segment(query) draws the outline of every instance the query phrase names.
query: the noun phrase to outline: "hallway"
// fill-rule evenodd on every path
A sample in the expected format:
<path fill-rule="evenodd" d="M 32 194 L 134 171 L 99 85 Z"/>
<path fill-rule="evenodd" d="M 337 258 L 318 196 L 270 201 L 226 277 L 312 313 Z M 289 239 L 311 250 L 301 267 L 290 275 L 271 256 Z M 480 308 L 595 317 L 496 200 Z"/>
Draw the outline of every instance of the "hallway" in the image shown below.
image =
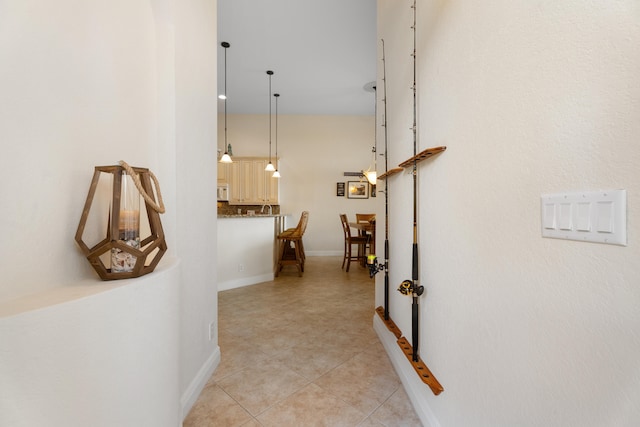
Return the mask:
<path fill-rule="evenodd" d="M 221 350 L 221 362 L 183 423 L 185 427 L 224 426 L 357 426 L 361 427 L 402 426 L 412 427 L 421 425 L 381 344 L 372 328 L 374 309 L 374 284 L 365 269 L 353 264 L 349 274 L 340 269 L 341 257 L 307 257 L 304 276 L 299 278 L 295 269 L 286 268 L 275 281 L 219 292 L 219 343 Z"/>

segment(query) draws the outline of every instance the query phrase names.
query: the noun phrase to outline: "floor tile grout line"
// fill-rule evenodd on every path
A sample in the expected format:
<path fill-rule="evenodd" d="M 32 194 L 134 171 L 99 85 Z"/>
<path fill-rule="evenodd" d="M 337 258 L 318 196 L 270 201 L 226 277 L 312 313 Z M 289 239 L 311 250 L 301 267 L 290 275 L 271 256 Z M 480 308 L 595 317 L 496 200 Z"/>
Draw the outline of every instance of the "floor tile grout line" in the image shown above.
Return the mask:
<path fill-rule="evenodd" d="M 335 356 L 336 348 L 347 347 L 349 339 L 358 340 L 358 349 L 343 360 L 338 356 L 339 362 L 324 371 L 322 362 L 311 367 L 311 373 L 305 369 L 289 369 L 304 380 L 304 384 L 277 400 L 272 402 L 258 414 L 254 415 L 223 388 L 220 382 L 247 369 L 251 366 L 241 366 L 210 382 L 221 389 L 230 399 L 251 418 L 242 425 L 262 424 L 257 418 L 282 403 L 312 384 L 328 396 L 341 402 L 363 418 L 354 425 L 363 425 L 369 418 L 384 425 L 372 415 L 388 402 L 402 385 L 396 385 L 391 392 L 385 387 L 384 392 L 387 396 L 373 396 L 372 403 L 376 403 L 375 408 L 363 410 L 336 394 L 337 388 L 333 391 L 318 384 L 320 379 L 348 363 L 371 352 L 370 348 L 379 342 L 368 317 L 360 307 L 350 311 L 350 306 L 356 307 L 361 298 L 345 297 L 345 293 L 366 291 L 369 296 L 375 299 L 374 291 L 369 295 L 371 283 L 365 270 L 345 274 L 334 266 L 335 258 L 314 259 L 303 278 L 282 276 L 272 281 L 219 293 L 219 336 L 224 334 L 230 342 L 241 339 L 261 354 L 260 363 L 267 361 L 281 363 L 287 359 L 285 354 L 280 359 L 279 354 L 295 348 L 303 354 L 310 351 L 315 356 L 317 342 L 335 342 L 326 334 L 331 334 L 331 324 L 323 321 L 324 316 L 360 325 L 352 330 L 341 327 L 342 340 L 329 350 L 327 361 L 331 361 Z M 268 340 L 257 339 L 260 333 L 255 330 L 238 338 L 238 329 L 231 327 L 240 320 L 249 328 L 266 320 L 269 326 L 262 331 L 295 329 L 295 325 L 301 323 L 314 325 L 318 328 L 304 340 L 305 330 L 296 335 L 297 343 L 278 351 L 280 342 L 276 341 L 274 348 Z M 375 312 L 375 305 L 371 302 L 368 312 Z M 239 304 L 233 301 L 242 298 L 245 303 Z M 246 305 L 247 295 L 254 301 Z M 238 346 L 233 350 L 242 352 L 242 346 Z M 271 313 L 285 313 L 287 316 L 275 315 Z M 319 374 L 314 373 L 315 368 L 320 368 Z M 352 332 L 348 338 L 344 332 Z M 377 403 L 380 397 L 384 399 L 381 403 Z M 365 326 L 359 324 L 363 321 L 367 322 Z M 304 365 L 294 364 L 300 368 Z M 242 315 L 236 314 L 242 310 Z M 236 365 L 232 362 L 229 367 Z"/>
<path fill-rule="evenodd" d="M 294 391 L 288 395 L 270 405 L 265 409 L 259 413 L 255 415 L 254 415 L 247 409 L 238 402 L 238 404 L 257 420 L 258 417 L 274 407 L 280 403 L 288 399 L 296 393 L 298 392 L 309 385 L 310 383 L 308 382 L 299 389 Z"/>

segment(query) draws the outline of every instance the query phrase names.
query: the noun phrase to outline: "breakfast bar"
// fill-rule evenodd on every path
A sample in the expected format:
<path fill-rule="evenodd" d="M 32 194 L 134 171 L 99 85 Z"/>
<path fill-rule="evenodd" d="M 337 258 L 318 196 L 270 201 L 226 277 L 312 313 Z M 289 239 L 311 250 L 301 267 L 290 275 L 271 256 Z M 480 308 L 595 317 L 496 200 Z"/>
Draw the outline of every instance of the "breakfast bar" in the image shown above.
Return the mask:
<path fill-rule="evenodd" d="M 277 235 L 284 230 L 287 214 L 257 214 L 245 215 L 218 215 L 217 235 L 217 278 L 219 291 L 250 285 L 266 281 L 273 280 L 277 253 Z"/>

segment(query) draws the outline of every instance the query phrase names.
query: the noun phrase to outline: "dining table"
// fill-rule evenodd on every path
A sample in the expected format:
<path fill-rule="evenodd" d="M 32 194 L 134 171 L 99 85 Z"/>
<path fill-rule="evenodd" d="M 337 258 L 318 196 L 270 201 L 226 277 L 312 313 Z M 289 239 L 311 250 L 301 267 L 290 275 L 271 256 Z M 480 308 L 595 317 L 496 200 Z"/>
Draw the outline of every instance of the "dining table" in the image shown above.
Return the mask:
<path fill-rule="evenodd" d="M 358 230 L 363 231 L 369 235 L 370 235 L 369 246 L 369 254 L 375 254 L 376 226 L 375 220 L 370 222 L 349 222 L 349 226 L 354 229 Z"/>

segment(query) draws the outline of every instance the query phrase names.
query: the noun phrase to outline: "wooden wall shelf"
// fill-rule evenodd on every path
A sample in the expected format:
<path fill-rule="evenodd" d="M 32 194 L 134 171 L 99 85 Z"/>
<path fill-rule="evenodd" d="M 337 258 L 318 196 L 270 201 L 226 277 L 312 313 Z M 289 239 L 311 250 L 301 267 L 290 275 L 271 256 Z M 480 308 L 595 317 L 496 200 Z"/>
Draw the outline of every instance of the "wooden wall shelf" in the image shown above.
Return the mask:
<path fill-rule="evenodd" d="M 435 147 L 426 149 L 414 156 L 399 164 L 399 166 L 405 168 L 413 165 L 414 160 L 418 163 L 429 158 L 446 150 L 446 146 Z"/>

